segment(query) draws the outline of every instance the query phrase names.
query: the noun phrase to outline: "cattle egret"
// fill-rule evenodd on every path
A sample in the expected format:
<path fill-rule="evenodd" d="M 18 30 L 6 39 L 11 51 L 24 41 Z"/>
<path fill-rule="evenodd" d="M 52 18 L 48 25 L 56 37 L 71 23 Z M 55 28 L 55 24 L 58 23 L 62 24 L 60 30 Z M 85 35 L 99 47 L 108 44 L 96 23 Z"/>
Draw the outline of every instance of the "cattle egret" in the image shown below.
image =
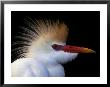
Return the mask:
<path fill-rule="evenodd" d="M 12 77 L 64 77 L 65 75 L 63 66 L 61 64 L 71 61 L 75 59 L 79 53 L 94 53 L 94 51 L 90 49 L 83 47 L 74 46 L 66 45 L 66 42 L 68 34 L 69 29 L 68 29 L 67 25 L 63 22 L 48 20 L 31 20 L 31 22 L 27 21 L 27 27 L 22 27 L 23 31 L 24 32 L 18 32 L 22 34 L 15 37 L 20 39 L 19 40 L 19 41 L 14 42 L 12 45 L 25 44 L 14 48 L 13 50 L 12 48 L 12 55 L 13 53 L 20 54 L 16 57 L 18 57 L 15 61 L 11 63 L 11 69 Z"/>

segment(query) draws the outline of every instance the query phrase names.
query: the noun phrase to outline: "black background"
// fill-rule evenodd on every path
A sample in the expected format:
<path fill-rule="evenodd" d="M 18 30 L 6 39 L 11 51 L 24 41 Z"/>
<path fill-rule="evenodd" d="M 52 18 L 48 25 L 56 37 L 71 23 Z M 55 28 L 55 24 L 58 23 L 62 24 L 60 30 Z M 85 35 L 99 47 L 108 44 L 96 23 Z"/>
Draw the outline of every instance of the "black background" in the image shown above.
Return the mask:
<path fill-rule="evenodd" d="M 24 24 L 24 19 L 27 17 L 29 17 L 33 19 L 35 18 L 38 19 L 50 19 L 54 20 L 58 19 L 65 22 L 68 25 L 69 29 L 69 34 L 67 42 L 67 44 L 72 45 L 74 45 L 86 47 L 90 48 L 96 51 L 96 54 L 79 54 L 77 58 L 73 61 L 67 63 L 63 65 L 65 69 L 66 78 L 67 77 L 95 77 L 100 76 L 100 12 L 96 11 L 58 11 L 60 12 L 56 11 L 34 11 L 36 12 L 30 11 L 29 12 L 23 11 L 12 11 L 11 14 L 11 28 L 12 38 L 12 42 L 15 40 L 13 39 L 17 32 L 21 31 L 20 30 L 19 26 L 23 26 Z M 13 62 L 16 59 L 12 59 Z"/>

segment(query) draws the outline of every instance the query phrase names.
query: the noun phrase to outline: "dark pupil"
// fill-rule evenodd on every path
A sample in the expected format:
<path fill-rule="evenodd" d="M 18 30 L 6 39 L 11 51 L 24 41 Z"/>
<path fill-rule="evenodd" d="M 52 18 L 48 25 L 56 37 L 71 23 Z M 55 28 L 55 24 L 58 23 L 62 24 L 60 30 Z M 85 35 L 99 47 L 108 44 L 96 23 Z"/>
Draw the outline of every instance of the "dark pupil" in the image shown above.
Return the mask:
<path fill-rule="evenodd" d="M 53 43 L 52 48 L 57 51 L 61 50 L 63 46 L 61 45 L 54 44 Z"/>

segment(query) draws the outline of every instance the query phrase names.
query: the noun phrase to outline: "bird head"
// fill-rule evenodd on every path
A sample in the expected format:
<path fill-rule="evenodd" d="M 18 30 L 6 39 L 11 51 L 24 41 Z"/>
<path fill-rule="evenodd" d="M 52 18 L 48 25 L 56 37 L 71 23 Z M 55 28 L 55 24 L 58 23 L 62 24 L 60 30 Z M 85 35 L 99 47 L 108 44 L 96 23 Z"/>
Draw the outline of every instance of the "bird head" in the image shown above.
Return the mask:
<path fill-rule="evenodd" d="M 69 30 L 66 24 L 62 22 L 56 21 L 57 22 L 53 21 L 42 20 L 38 21 L 37 21 L 30 25 L 31 28 L 35 30 L 34 32 L 37 33 L 34 37 L 35 37 L 31 42 L 31 44 L 28 49 L 28 53 L 26 55 L 27 59 L 28 57 L 31 58 L 35 58 L 39 59 L 43 61 L 55 61 L 60 63 L 64 63 L 68 61 L 72 61 L 71 60 L 76 58 L 79 53 L 94 53 L 94 51 L 90 49 L 84 47 L 72 46 L 66 44 L 66 42 L 68 35 Z"/>
<path fill-rule="evenodd" d="M 36 21 L 30 20 L 32 21 L 26 21 L 26 23 L 28 27 L 22 27 L 23 30 L 24 31 L 20 33 L 21 35 L 15 37 L 21 40 L 19 41 L 16 40 L 13 45 L 24 44 L 26 44 L 21 47 L 20 47 L 12 49 L 12 53 L 18 54 L 17 58 L 35 58 L 42 61 L 49 62 L 55 61 L 57 62 L 64 63 L 71 60 L 76 58 L 79 53 L 92 53 L 96 52 L 92 50 L 84 47 L 72 46 L 66 44 L 67 39 L 69 30 L 67 26 L 64 22 L 55 21 L 47 20 L 34 20 Z"/>

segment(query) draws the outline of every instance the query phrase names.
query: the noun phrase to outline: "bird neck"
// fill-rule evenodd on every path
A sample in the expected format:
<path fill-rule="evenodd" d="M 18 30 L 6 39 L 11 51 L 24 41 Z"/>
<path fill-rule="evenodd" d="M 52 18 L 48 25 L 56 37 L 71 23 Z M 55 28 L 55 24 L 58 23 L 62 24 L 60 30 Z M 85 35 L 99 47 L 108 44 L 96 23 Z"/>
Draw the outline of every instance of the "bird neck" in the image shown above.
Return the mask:
<path fill-rule="evenodd" d="M 42 54 L 41 55 L 37 55 L 31 58 L 34 58 L 35 60 L 36 61 L 46 65 L 55 65 L 59 63 L 55 60 L 50 58 L 50 56 L 46 54 L 46 56 Z"/>
<path fill-rule="evenodd" d="M 54 76 L 54 77 L 58 76 L 62 77 L 63 76 L 64 78 L 65 74 L 63 66 L 56 61 L 54 60 L 50 60 L 49 57 L 39 56 L 32 58 L 37 62 L 41 64 L 41 65 L 45 67 L 46 70 L 47 68 L 49 75 L 50 76 Z"/>

